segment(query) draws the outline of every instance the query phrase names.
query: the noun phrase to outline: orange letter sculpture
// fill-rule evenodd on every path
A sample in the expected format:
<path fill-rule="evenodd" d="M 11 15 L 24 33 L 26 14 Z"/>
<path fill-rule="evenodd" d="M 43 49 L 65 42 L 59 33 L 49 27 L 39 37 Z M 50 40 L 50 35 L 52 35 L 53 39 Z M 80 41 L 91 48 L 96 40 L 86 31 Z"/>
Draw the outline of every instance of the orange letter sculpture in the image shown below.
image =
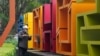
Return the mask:
<path fill-rule="evenodd" d="M 10 11 L 9 15 L 10 15 L 9 21 L 3 33 L 0 37 L 0 46 L 2 46 L 2 45 L 6 39 L 13 26 L 15 22 L 15 0 L 9 0 L 10 6 L 10 8 L 9 13 Z"/>

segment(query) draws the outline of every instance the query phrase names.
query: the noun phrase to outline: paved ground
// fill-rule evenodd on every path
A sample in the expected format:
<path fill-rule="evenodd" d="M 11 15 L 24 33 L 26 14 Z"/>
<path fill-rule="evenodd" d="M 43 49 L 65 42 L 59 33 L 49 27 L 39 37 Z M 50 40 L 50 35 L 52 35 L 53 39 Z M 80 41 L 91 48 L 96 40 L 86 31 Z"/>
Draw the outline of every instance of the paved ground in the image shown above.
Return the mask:
<path fill-rule="evenodd" d="M 62 56 L 64 55 L 59 55 L 54 53 L 46 52 L 41 52 L 37 50 L 28 50 L 28 53 L 32 55 L 33 54 L 35 56 Z"/>
<path fill-rule="evenodd" d="M 65 56 L 63 55 L 59 55 L 54 53 L 46 52 L 41 52 L 37 50 L 28 50 L 28 53 L 27 51 L 26 56 Z M 16 55 L 18 53 L 17 51 Z"/>

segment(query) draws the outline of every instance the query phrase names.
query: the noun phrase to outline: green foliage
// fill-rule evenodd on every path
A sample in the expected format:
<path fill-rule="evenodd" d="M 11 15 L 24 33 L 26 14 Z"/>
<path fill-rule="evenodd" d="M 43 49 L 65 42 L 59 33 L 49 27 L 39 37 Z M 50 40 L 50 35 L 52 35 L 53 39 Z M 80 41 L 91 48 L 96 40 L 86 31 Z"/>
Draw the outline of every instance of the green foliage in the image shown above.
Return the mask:
<path fill-rule="evenodd" d="M 18 43 L 17 40 L 13 37 L 15 36 L 8 36 L 8 37 L 5 42 L 5 43 L 9 43 L 15 45 L 16 47 Z"/>
<path fill-rule="evenodd" d="M 8 17 L 9 15 L 9 0 L 0 0 L 0 13 L 1 13 Z"/>
<path fill-rule="evenodd" d="M 17 30 L 15 30 L 17 27 L 17 20 L 18 20 L 20 15 L 24 13 L 32 11 L 33 9 L 39 7 L 39 6 L 44 4 L 45 3 L 50 3 L 50 0 L 16 0 L 16 21 L 13 29 L 11 30 L 15 32 Z M 3 24 L 2 27 L 4 29 L 8 21 L 9 17 L 9 0 L 0 0 L 0 20 L 1 18 L 3 23 L 1 24 Z"/>
<path fill-rule="evenodd" d="M 8 36 L 8 37 L 2 47 L 0 47 L 0 56 L 16 56 L 16 47 L 17 43 L 16 40 L 15 40 L 13 35 L 12 35 Z"/>
<path fill-rule="evenodd" d="M 43 4 L 46 3 L 50 3 L 50 0 L 39 0 L 37 1 Z"/>
<path fill-rule="evenodd" d="M 2 47 L 0 47 L 0 56 L 15 56 L 16 50 L 14 45 L 9 43 L 4 43 Z"/>
<path fill-rule="evenodd" d="M 0 14 L 0 21 L 1 19 L 4 24 L 8 22 L 8 20 L 9 20 L 7 16 L 3 14 Z"/>
<path fill-rule="evenodd" d="M 29 3 L 26 8 L 25 12 L 27 12 L 31 11 L 35 8 L 39 7 L 41 4 L 41 3 L 34 0 L 34 1 Z"/>
<path fill-rule="evenodd" d="M 2 14 L 0 14 L 0 20 L 2 21 L 1 26 L 2 24 L 2 31 L 4 29 L 7 24 L 9 19 L 8 18 L 6 15 Z"/>
<path fill-rule="evenodd" d="M 50 0 L 35 0 L 31 2 L 26 6 L 26 7 L 24 12 L 28 12 L 33 10 L 33 9 L 38 7 L 46 3 L 50 3 Z"/>

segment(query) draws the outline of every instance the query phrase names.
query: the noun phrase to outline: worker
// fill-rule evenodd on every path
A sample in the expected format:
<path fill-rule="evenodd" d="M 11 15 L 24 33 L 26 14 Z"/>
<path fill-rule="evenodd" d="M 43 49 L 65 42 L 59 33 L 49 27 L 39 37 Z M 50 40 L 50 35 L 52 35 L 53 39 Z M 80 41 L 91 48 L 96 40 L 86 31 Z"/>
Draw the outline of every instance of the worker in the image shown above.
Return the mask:
<path fill-rule="evenodd" d="M 31 36 L 29 36 L 27 32 L 28 31 L 28 27 L 29 26 L 25 25 L 23 26 L 23 30 L 18 33 L 18 56 L 25 56 L 26 51 L 27 53 L 28 45 L 28 40 L 31 40 Z"/>

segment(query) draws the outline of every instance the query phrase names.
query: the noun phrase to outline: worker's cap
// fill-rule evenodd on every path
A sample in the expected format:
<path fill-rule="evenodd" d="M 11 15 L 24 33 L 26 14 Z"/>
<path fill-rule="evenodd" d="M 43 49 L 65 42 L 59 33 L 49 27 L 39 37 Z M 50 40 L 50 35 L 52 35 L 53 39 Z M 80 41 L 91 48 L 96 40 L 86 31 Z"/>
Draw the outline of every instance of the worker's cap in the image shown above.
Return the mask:
<path fill-rule="evenodd" d="M 28 27 L 29 26 L 25 25 L 24 24 L 23 29 L 28 29 Z"/>

